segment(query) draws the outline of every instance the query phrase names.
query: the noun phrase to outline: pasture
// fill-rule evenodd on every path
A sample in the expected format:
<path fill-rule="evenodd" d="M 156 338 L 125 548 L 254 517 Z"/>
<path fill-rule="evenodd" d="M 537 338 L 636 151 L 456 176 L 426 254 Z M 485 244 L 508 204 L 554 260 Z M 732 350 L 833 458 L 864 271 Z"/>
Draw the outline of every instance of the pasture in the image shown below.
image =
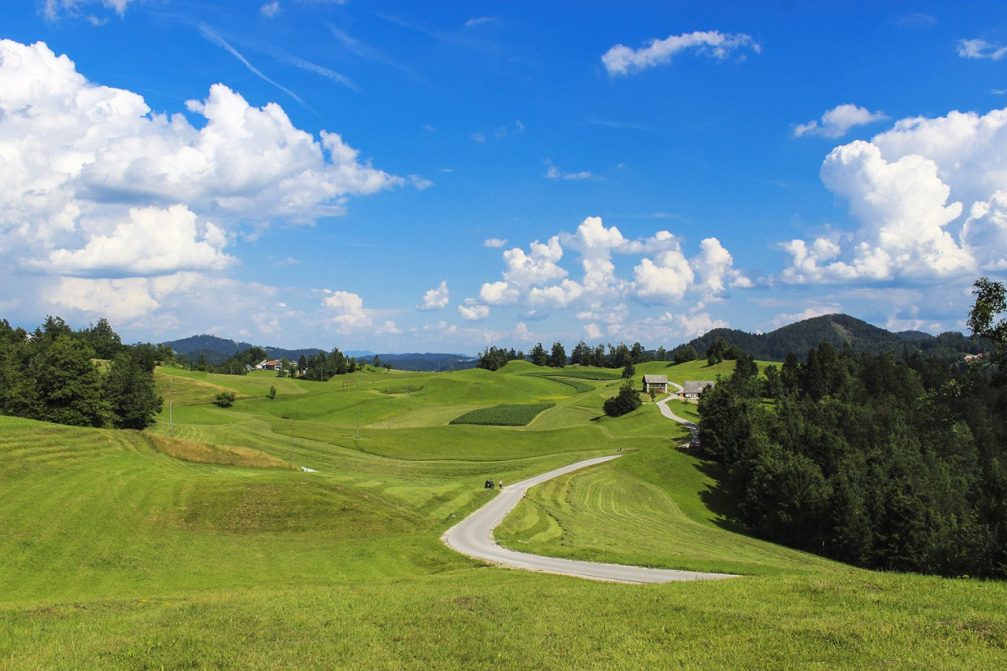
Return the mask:
<path fill-rule="evenodd" d="M 238 377 L 169 369 L 156 371 L 159 393 L 172 393 L 175 433 L 169 436 L 166 410 L 149 432 L 80 429 L 0 416 L 0 669 L 272 668 L 463 669 L 499 664 L 511 669 L 1003 668 L 1007 663 L 1007 585 L 863 571 L 747 537 L 731 525 L 733 505 L 715 467 L 677 449 L 685 430 L 663 418 L 645 396 L 642 408 L 616 420 L 602 416 L 601 405 L 622 384 L 616 371 L 575 367 L 549 372 L 518 362 L 496 372 L 408 373 L 370 370 L 323 383 L 258 374 Z M 571 462 L 618 451 L 625 457 L 535 488 L 497 532 L 500 542 L 517 549 L 559 556 L 743 574 L 735 581 L 644 586 L 598 583 L 485 566 L 454 553 L 438 541 L 442 532 L 494 494 L 481 488 L 484 479 L 515 481 Z M 541 407 L 530 424 L 504 427 L 451 424 L 461 414 L 508 405 Z M 637 366 L 636 385 L 644 373 L 661 373 L 678 382 L 730 374 L 731 365 L 653 363 Z M 232 408 L 217 408 L 211 398 L 222 388 L 238 394 Z M 559 384 L 552 372 L 583 385 Z"/>

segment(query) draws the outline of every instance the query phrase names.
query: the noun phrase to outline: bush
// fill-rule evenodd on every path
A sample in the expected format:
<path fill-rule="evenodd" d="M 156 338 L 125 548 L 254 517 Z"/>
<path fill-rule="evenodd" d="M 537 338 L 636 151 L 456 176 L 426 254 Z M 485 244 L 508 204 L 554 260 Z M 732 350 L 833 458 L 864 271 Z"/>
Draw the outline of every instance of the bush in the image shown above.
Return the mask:
<path fill-rule="evenodd" d="M 235 392 L 219 392 L 215 398 L 215 404 L 220 407 L 230 407 L 235 400 L 236 396 Z"/>
<path fill-rule="evenodd" d="M 633 411 L 641 406 L 641 401 L 637 392 L 629 385 L 624 385 L 616 396 L 610 398 L 605 401 L 603 407 L 605 414 L 611 417 L 618 417 Z"/>
<path fill-rule="evenodd" d="M 267 393 L 267 398 L 271 400 L 275 399 L 277 393 L 274 385 L 271 385 Z"/>

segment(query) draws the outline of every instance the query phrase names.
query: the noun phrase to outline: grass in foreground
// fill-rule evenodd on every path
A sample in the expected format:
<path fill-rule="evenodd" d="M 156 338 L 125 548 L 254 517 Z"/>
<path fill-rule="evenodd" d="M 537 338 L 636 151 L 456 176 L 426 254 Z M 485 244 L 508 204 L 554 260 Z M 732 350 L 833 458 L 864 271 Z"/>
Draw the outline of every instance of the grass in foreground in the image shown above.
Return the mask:
<path fill-rule="evenodd" d="M 509 669 L 772 669 L 781 668 L 998 669 L 1007 666 L 1006 584 L 886 574 L 850 568 L 735 534 L 723 526 L 732 502 L 721 497 L 710 467 L 671 448 L 683 435 L 650 404 L 620 419 L 600 417 L 600 403 L 620 385 L 616 379 L 579 394 L 536 376 L 469 371 L 438 375 L 364 372 L 353 385 L 189 374 L 179 376 L 248 394 L 226 410 L 198 400 L 174 408 L 180 450 L 241 448 L 250 460 L 238 466 L 182 461 L 152 448 L 149 438 L 133 432 L 77 429 L 0 416 L 0 669 L 215 668 L 467 669 L 504 664 Z M 622 447 L 626 457 L 532 491 L 502 532 L 514 546 L 549 553 L 665 566 L 728 569 L 751 575 L 724 582 L 638 586 L 607 584 L 486 567 L 447 550 L 437 539 L 445 529 L 493 495 L 481 489 L 484 478 L 512 481 Z M 525 428 L 446 425 L 465 405 L 556 403 Z M 318 473 L 259 467 L 271 459 L 312 466 Z M 275 402 L 264 396 L 278 382 Z"/>

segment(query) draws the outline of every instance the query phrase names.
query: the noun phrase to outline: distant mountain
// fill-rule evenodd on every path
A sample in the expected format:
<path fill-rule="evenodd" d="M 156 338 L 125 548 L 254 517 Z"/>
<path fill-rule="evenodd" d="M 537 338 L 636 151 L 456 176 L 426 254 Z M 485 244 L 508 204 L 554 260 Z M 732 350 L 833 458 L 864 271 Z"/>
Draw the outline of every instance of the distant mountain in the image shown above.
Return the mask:
<path fill-rule="evenodd" d="M 443 371 L 468 369 L 476 366 L 478 359 L 467 355 L 444 353 L 404 353 L 400 354 L 377 354 L 383 363 L 387 363 L 394 368 L 402 370 L 427 371 Z"/>
<path fill-rule="evenodd" d="M 197 359 L 202 355 L 208 363 L 219 364 L 238 353 L 255 346 L 245 342 L 239 342 L 210 335 L 198 335 L 178 340 L 162 343 L 170 347 L 177 353 L 192 359 Z M 324 351 L 318 348 L 288 349 L 269 346 L 261 346 L 269 358 L 285 358 L 296 361 L 301 355 L 310 356 Z"/>
<path fill-rule="evenodd" d="M 838 348 L 848 346 L 855 351 L 877 353 L 887 351 L 899 354 L 905 350 L 918 351 L 947 358 L 983 351 L 983 345 L 957 332 L 948 332 L 935 336 L 917 331 L 891 332 L 845 314 L 832 314 L 799 321 L 765 334 L 755 334 L 733 329 L 714 329 L 688 343 L 702 356 L 718 338 L 722 338 L 729 344 L 739 347 L 757 358 L 781 361 L 792 351 L 802 357 L 810 348 L 826 342 Z"/>
<path fill-rule="evenodd" d="M 178 340 L 161 343 L 170 347 L 177 353 L 191 359 L 197 359 L 202 355 L 208 363 L 217 365 L 238 353 L 254 347 L 250 343 L 221 338 L 210 335 L 198 335 Z M 475 367 L 477 359 L 468 355 L 445 353 L 408 353 L 400 354 L 388 353 L 378 355 L 382 361 L 397 369 L 423 371 L 458 370 Z M 285 358 L 296 361 L 301 355 L 312 356 L 324 350 L 318 348 L 288 349 L 269 346 L 261 346 L 270 358 Z M 365 359 L 370 362 L 376 354 L 365 350 L 352 350 L 343 352 L 347 356 Z"/>

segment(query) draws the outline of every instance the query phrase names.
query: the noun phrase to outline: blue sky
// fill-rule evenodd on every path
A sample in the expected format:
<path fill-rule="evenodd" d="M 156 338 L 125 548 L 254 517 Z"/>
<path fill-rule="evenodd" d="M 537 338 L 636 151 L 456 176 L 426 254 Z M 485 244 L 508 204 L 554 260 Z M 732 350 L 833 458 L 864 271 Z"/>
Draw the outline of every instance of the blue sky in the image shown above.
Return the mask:
<path fill-rule="evenodd" d="M 265 344 L 398 351 L 477 351 L 491 343 L 527 348 L 536 341 L 633 342 L 670 347 L 718 325 L 765 331 L 806 316 L 843 311 L 890 329 L 961 330 L 970 303 L 969 284 L 981 275 L 1004 278 L 1007 261 L 1007 9 L 993 3 L 850 3 L 812 8 L 793 3 L 437 3 L 289 0 L 203 4 L 165 0 L 52 0 L 6 3 L 0 37 L 0 315 L 28 327 L 55 313 L 80 326 L 105 315 L 126 338 L 159 341 L 204 332 Z"/>

